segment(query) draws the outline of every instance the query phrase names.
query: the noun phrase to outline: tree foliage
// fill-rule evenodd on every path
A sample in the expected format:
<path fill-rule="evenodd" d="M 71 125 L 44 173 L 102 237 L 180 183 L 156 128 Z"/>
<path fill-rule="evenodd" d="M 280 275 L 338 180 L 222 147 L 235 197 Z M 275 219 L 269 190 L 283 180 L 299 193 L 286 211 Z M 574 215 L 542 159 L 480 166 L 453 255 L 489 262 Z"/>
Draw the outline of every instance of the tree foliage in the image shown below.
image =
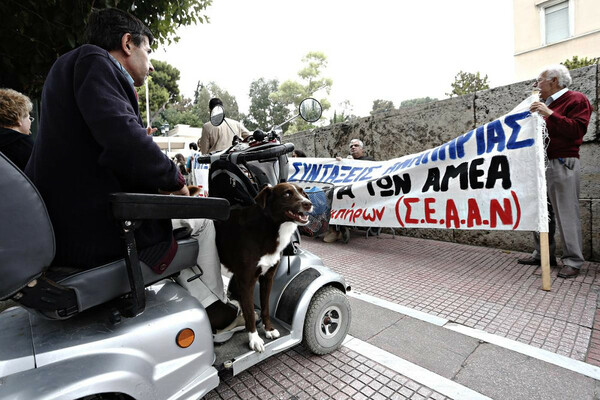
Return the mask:
<path fill-rule="evenodd" d="M 240 120 L 240 115 L 238 103 L 234 96 L 220 87 L 214 82 L 210 82 L 206 85 L 199 81 L 195 94 L 195 100 L 194 98 L 195 107 L 201 120 L 208 123 L 210 117 L 209 102 L 211 98 L 220 98 L 223 103 L 226 117 L 236 120 Z"/>
<path fill-rule="evenodd" d="M 169 101 L 169 93 L 167 89 L 157 84 L 151 74 L 148 78 L 148 92 L 149 96 L 150 124 L 152 126 L 152 121 L 156 118 L 157 114 L 165 108 Z M 146 103 L 146 94 L 145 85 L 135 89 L 138 91 L 138 100 L 140 112 L 144 124 L 147 124 Z"/>
<path fill-rule="evenodd" d="M 88 17 L 93 7 L 100 9 L 114 7 L 131 12 L 149 27 L 155 37 L 154 48 L 160 44 L 167 44 L 179 39 L 175 33 L 179 26 L 208 22 L 208 17 L 202 14 L 212 0 L 53 0 L 49 1 L 35 0 L 2 0 L 0 4 L 0 15 L 4 16 L 0 33 L 0 87 L 10 87 L 34 97 L 39 97 L 46 76 L 51 66 L 58 57 L 83 43 L 83 34 Z"/>
<path fill-rule="evenodd" d="M 166 89 L 169 95 L 169 103 L 174 103 L 181 100 L 178 82 L 180 78 L 180 71 L 175 67 L 166 62 L 155 60 L 151 60 L 153 66 L 155 70 L 151 75 L 154 82 L 158 85 Z"/>
<path fill-rule="evenodd" d="M 306 98 L 311 97 L 315 98 L 320 97 L 319 93 L 324 93 L 329 96 L 333 82 L 331 78 L 327 78 L 320 76 L 327 65 L 327 58 L 325 54 L 321 52 L 309 52 L 301 59 L 304 64 L 302 68 L 298 73 L 301 82 L 289 80 L 282 83 L 276 92 L 270 95 L 271 100 L 284 104 L 297 110 L 301 101 Z M 312 128 L 314 125 L 308 123 L 300 118 L 297 118 L 288 128 L 287 133 L 292 133 Z M 330 109 L 330 104 L 326 97 L 321 97 L 319 100 L 324 110 Z"/>
<path fill-rule="evenodd" d="M 600 63 L 600 57 L 592 58 L 586 58 L 588 57 L 579 58 L 578 56 L 574 56 L 570 59 L 568 59 L 561 63 L 570 70 L 592 65 Z"/>
<path fill-rule="evenodd" d="M 395 109 L 395 107 L 393 103 L 393 101 L 387 100 L 378 99 L 373 101 L 373 105 L 372 109 L 370 113 L 372 115 L 379 113 L 390 111 Z"/>
<path fill-rule="evenodd" d="M 157 118 L 158 114 L 164 110 L 168 104 L 174 104 L 180 100 L 180 93 L 178 83 L 180 76 L 180 71 L 176 68 L 166 62 L 155 60 L 151 60 L 155 70 L 148 78 L 148 91 L 150 98 L 149 106 L 150 110 L 150 124 L 154 126 L 153 121 Z M 140 110 L 144 123 L 147 121 L 146 112 L 146 91 L 145 85 L 137 88 Z"/>
<path fill-rule="evenodd" d="M 271 94 L 277 91 L 279 84 L 277 79 L 267 80 L 264 78 L 259 78 L 251 83 L 249 93 L 250 99 L 250 103 L 248 115 L 244 119 L 244 124 L 248 129 L 253 130 L 258 128 L 267 129 L 276 125 L 280 124 L 288 119 L 290 115 L 290 111 L 285 104 L 272 98 Z M 283 126 L 284 133 L 288 126 Z"/>
<path fill-rule="evenodd" d="M 400 107 L 410 107 L 415 106 L 421 104 L 425 104 L 431 102 L 438 101 L 438 98 L 424 97 L 422 98 L 417 98 L 405 100 L 401 102 Z"/>
<path fill-rule="evenodd" d="M 352 114 L 353 110 L 353 107 L 349 100 L 344 100 L 343 102 L 339 103 L 335 110 L 332 118 L 330 118 L 330 124 L 349 122 L 358 119 L 358 116 Z"/>
<path fill-rule="evenodd" d="M 202 128 L 203 122 L 199 115 L 197 105 L 195 105 L 192 99 L 183 98 L 178 102 L 173 104 L 169 104 L 157 117 L 152 124 L 155 127 L 159 127 L 166 123 L 172 128 L 179 124 L 184 124 L 193 127 Z"/>
<path fill-rule="evenodd" d="M 445 94 L 450 97 L 459 96 L 483 90 L 489 89 L 488 76 L 481 78 L 480 72 L 472 73 L 460 71 L 456 74 L 454 82 L 451 85 L 452 89 L 450 93 Z"/>

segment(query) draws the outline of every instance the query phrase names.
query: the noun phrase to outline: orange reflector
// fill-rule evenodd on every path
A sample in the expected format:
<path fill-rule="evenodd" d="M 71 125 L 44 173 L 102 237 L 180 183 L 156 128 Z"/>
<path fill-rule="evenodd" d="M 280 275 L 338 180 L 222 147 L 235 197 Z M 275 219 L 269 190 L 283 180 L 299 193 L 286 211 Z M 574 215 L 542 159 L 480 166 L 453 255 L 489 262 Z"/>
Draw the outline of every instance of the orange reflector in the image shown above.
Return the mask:
<path fill-rule="evenodd" d="M 195 337 L 195 334 L 193 330 L 189 328 L 185 328 L 178 333 L 176 338 L 176 342 L 179 347 L 186 348 L 190 346 L 194 341 Z"/>

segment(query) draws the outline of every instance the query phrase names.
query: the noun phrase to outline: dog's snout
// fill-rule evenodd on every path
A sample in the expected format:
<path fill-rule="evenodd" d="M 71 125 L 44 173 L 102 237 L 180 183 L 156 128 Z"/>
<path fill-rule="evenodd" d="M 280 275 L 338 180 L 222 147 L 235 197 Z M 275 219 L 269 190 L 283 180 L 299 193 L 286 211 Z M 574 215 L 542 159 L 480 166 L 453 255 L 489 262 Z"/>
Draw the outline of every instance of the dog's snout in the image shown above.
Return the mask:
<path fill-rule="evenodd" d="M 309 200 L 307 199 L 302 201 L 302 205 L 303 209 L 309 211 L 312 207 L 312 202 Z"/>

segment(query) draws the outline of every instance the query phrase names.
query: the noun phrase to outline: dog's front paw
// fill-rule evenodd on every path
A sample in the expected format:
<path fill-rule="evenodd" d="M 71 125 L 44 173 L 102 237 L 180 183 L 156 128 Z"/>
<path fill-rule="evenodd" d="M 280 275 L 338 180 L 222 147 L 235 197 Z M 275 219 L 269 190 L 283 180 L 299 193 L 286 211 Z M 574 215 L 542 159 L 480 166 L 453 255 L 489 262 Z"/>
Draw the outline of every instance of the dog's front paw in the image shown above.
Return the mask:
<path fill-rule="evenodd" d="M 275 339 L 280 337 L 280 334 L 277 329 L 274 329 L 270 331 L 265 330 L 265 332 L 266 338 L 271 339 Z"/>
<path fill-rule="evenodd" d="M 260 352 L 264 352 L 265 348 L 264 346 L 264 342 L 259 336 L 257 331 L 253 332 L 249 332 L 248 334 L 249 340 L 249 346 L 251 350 L 254 350 Z"/>

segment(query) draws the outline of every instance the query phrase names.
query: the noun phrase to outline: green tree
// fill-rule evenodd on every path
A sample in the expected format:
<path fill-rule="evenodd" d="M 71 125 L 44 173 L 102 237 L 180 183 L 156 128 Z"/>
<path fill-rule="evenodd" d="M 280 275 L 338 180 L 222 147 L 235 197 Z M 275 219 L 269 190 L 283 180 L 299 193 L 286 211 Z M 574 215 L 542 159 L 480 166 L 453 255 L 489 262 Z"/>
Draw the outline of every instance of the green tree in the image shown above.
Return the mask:
<path fill-rule="evenodd" d="M 157 84 L 151 74 L 148 78 L 148 92 L 150 100 L 149 102 L 150 116 L 150 125 L 153 126 L 153 120 L 161 110 L 162 111 L 169 101 L 169 93 L 167 89 Z M 147 123 L 146 104 L 146 96 L 145 85 L 135 89 L 138 91 L 138 100 L 140 112 L 144 125 Z"/>
<path fill-rule="evenodd" d="M 431 102 L 437 101 L 439 100 L 437 98 L 425 97 L 422 98 L 417 98 L 405 100 L 401 102 L 400 107 L 411 107 L 416 105 L 423 104 Z"/>
<path fill-rule="evenodd" d="M 155 37 L 154 48 L 160 44 L 167 44 L 179 39 L 175 33 L 178 27 L 198 23 L 208 23 L 208 17 L 203 13 L 212 0 L 54 0 L 50 1 L 32 0 L 5 0 L 0 2 L 0 15 L 4 15 L 0 32 L 0 87 L 10 87 L 34 97 L 39 97 L 46 76 L 51 66 L 58 57 L 83 43 L 83 34 L 87 20 L 93 7 L 99 9 L 114 7 L 131 12 L 150 27 Z"/>
<path fill-rule="evenodd" d="M 302 59 L 303 65 L 302 69 L 298 72 L 301 82 L 287 80 L 280 85 L 277 91 L 270 96 L 272 100 L 284 104 L 290 108 L 297 110 L 301 101 L 305 98 L 310 97 L 320 97 L 319 93 L 325 92 L 326 95 L 329 95 L 333 83 L 332 79 L 320 76 L 327 65 L 327 58 L 323 52 L 308 52 Z M 298 117 L 288 128 L 287 133 L 292 133 L 304 130 L 310 129 L 315 126 L 307 122 Z M 330 104 L 326 97 L 319 99 L 324 111 L 330 108 Z"/>
<path fill-rule="evenodd" d="M 250 100 L 249 113 L 244 119 L 244 124 L 248 129 L 253 130 L 258 128 L 267 129 L 276 125 L 280 124 L 285 121 L 290 117 L 290 112 L 284 103 L 278 101 L 272 98 L 271 94 L 276 92 L 279 84 L 277 79 L 267 80 L 264 78 L 259 78 L 251 83 L 249 91 Z M 287 130 L 287 126 L 283 126 L 284 132 Z"/>
<path fill-rule="evenodd" d="M 467 72 L 460 71 L 456 74 L 454 82 L 451 85 L 452 89 L 450 93 L 445 94 L 450 97 L 459 96 L 483 90 L 489 89 L 488 76 L 481 78 L 480 72 L 476 72 L 475 74 Z"/>
<path fill-rule="evenodd" d="M 240 120 L 240 115 L 237 101 L 233 95 L 221 88 L 214 82 L 209 82 L 206 86 L 199 81 L 195 93 L 195 97 L 194 101 L 195 107 L 201 120 L 208 123 L 210 117 L 209 102 L 211 98 L 220 98 L 223 103 L 226 117 L 236 120 Z"/>
<path fill-rule="evenodd" d="M 591 65 L 598 64 L 600 60 L 600 57 L 592 58 L 583 57 L 581 59 L 577 56 L 573 56 L 573 57 L 562 62 L 561 64 L 568 68 L 570 70 L 580 68 Z"/>
<path fill-rule="evenodd" d="M 375 114 L 394 110 L 395 108 L 393 101 L 377 99 L 373 101 L 373 106 L 371 111 L 370 112 L 371 115 L 375 115 Z"/>
<path fill-rule="evenodd" d="M 339 103 L 334 112 L 333 116 L 330 120 L 330 124 L 349 122 L 358 119 L 357 115 L 352 114 L 353 107 L 349 100 L 346 100 L 340 103 Z"/>
<path fill-rule="evenodd" d="M 178 82 L 180 78 L 180 71 L 175 67 L 166 62 L 155 60 L 151 60 L 152 64 L 155 70 L 151 75 L 154 82 L 168 91 L 169 95 L 169 104 L 175 103 L 181 100 Z"/>
<path fill-rule="evenodd" d="M 157 118 L 159 113 L 166 109 L 168 104 L 174 104 L 180 100 L 180 93 L 178 83 L 180 76 L 180 70 L 165 62 L 156 60 L 151 60 L 155 70 L 148 78 L 148 90 L 150 98 L 150 123 L 153 127 L 153 121 Z M 147 121 L 146 116 L 146 94 L 145 85 L 137 88 L 140 110 L 144 123 Z"/>
<path fill-rule="evenodd" d="M 167 105 L 166 109 L 159 113 L 152 125 L 158 128 L 167 122 L 171 128 L 178 124 L 190 125 L 192 127 L 202 128 L 203 122 L 199 115 L 198 110 L 192 99 L 182 98 L 179 102 Z"/>

